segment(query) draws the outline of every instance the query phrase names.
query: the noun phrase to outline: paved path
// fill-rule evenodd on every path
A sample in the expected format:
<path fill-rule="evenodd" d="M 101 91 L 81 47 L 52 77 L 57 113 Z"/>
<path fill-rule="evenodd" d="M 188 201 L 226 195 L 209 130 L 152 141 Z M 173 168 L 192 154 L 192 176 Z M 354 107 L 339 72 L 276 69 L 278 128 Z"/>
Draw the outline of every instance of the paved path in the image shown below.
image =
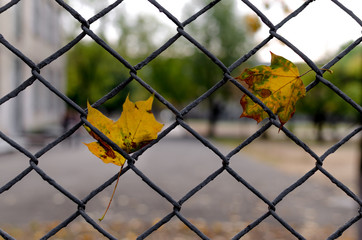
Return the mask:
<path fill-rule="evenodd" d="M 176 200 L 178 200 L 222 165 L 221 160 L 209 150 L 197 141 L 188 139 L 166 138 L 142 155 L 136 166 L 154 182 Z M 186 218 L 203 219 L 208 222 L 239 221 L 252 222 L 267 211 L 267 206 L 253 194 L 226 172 L 223 173 L 183 205 L 182 212 Z M 5 224 L 21 225 L 36 221 L 63 220 L 76 210 L 77 206 L 47 183 L 36 173 L 32 172 L 8 191 L 0 195 L 0 227 Z M 357 205 L 350 201 L 343 192 L 339 190 L 332 184 L 323 184 L 313 178 L 284 199 L 277 207 L 277 213 L 287 221 L 299 225 L 314 223 L 315 224 L 340 226 L 356 214 Z M 41 157 L 39 165 L 45 172 L 61 185 L 78 197 L 82 198 L 117 172 L 118 168 L 113 165 L 106 165 L 87 151 L 86 147 L 81 144 L 70 148 L 64 143 Z M 137 218 L 147 221 L 161 218 L 172 211 L 172 205 L 152 190 L 133 172 L 129 171 L 121 179 L 113 202 L 105 220 L 123 220 Z M 232 158 L 230 166 L 271 201 L 282 191 L 289 186 L 301 176 L 288 175 L 263 163 L 251 159 L 239 153 Z M 4 185 L 29 164 L 27 159 L 16 154 L 0 155 L 0 186 Z M 113 185 L 88 203 L 86 211 L 96 219 L 102 215 L 113 189 Z M 229 150 L 224 147 L 220 150 L 226 155 Z M 272 219 L 267 221 L 277 222 Z"/>

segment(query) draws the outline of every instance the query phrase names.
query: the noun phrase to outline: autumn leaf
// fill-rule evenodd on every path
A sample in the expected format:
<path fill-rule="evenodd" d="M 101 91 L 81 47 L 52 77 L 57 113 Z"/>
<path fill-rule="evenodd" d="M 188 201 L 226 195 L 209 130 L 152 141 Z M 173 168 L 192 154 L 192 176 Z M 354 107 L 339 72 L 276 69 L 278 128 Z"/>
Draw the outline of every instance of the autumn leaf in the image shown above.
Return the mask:
<path fill-rule="evenodd" d="M 129 153 L 136 151 L 147 144 L 151 141 L 157 138 L 158 132 L 162 129 L 163 125 L 156 120 L 152 112 L 153 95 L 147 101 L 139 101 L 135 103 L 131 102 L 128 96 L 123 106 L 123 111 L 120 117 L 116 122 L 103 115 L 101 112 L 94 108 L 88 103 L 88 111 L 87 120 L 95 127 L 126 152 Z M 125 160 L 122 155 L 115 151 L 88 127 L 84 126 L 88 132 L 97 142 L 86 144 L 91 152 L 98 157 L 105 163 L 112 163 L 121 167 L 124 164 Z"/>
<path fill-rule="evenodd" d="M 297 67 L 293 63 L 286 59 L 271 52 L 271 65 L 269 66 L 262 65 L 247 69 L 246 69 L 236 78 L 247 85 L 248 89 L 252 93 L 266 105 L 273 113 L 277 115 L 281 123 L 281 127 L 292 117 L 295 111 L 295 107 L 297 102 L 300 98 L 304 97 L 306 92 Z M 245 117 L 255 119 L 258 123 L 269 116 L 262 108 L 260 105 L 252 101 L 251 98 L 244 94 L 240 101 L 243 111 L 242 115 L 239 117 Z"/>
<path fill-rule="evenodd" d="M 99 111 L 87 103 L 88 109 L 87 121 L 95 127 L 127 153 L 131 153 L 141 148 L 146 145 L 151 141 L 157 138 L 158 132 L 162 129 L 163 125 L 156 120 L 152 112 L 153 95 L 147 101 L 139 101 L 134 103 L 129 100 L 128 96 L 123 105 L 123 111 L 120 117 L 117 121 L 114 121 L 105 116 Z M 125 158 L 111 147 L 87 126 L 84 127 L 88 132 L 97 142 L 85 143 L 91 153 L 100 158 L 105 163 L 112 163 L 121 167 L 115 187 L 109 204 L 103 216 L 99 220 L 103 219 L 109 207 L 114 195 L 125 160 Z"/>
<path fill-rule="evenodd" d="M 123 106 L 123 112 L 121 116 L 115 125 L 115 128 L 119 129 L 122 137 L 123 145 L 120 147 L 129 153 L 133 152 L 141 148 L 147 144 L 151 141 L 157 138 L 158 132 L 162 129 L 163 125 L 156 120 L 152 112 L 153 95 L 148 100 L 144 101 L 140 101 L 135 103 L 130 102 L 128 96 Z M 112 132 L 116 135 L 117 135 L 117 132 Z"/>
<path fill-rule="evenodd" d="M 244 21 L 246 25 L 248 30 L 252 33 L 255 33 L 261 28 L 261 24 L 259 19 L 257 15 L 249 14 L 244 17 Z"/>

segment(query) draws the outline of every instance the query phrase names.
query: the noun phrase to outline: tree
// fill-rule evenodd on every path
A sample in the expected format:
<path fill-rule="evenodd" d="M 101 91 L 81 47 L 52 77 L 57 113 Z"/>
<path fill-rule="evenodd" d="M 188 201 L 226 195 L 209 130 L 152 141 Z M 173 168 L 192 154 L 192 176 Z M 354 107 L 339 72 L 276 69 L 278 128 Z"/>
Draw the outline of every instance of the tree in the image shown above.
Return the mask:
<path fill-rule="evenodd" d="M 246 26 L 243 22 L 242 16 L 237 13 L 234 1 L 225 1 L 216 5 L 203 16 L 203 18 L 190 25 L 188 30 L 194 36 L 210 51 L 227 66 L 231 64 L 241 56 L 246 53 L 248 42 L 246 31 Z M 196 83 L 203 92 L 212 87 L 216 82 L 222 78 L 222 72 L 215 64 L 205 57 L 203 53 L 195 49 L 191 60 L 189 63 L 194 76 L 197 76 Z M 209 117 L 208 115 L 209 126 L 208 135 L 213 137 L 216 122 L 222 112 L 224 102 L 212 95 L 208 99 Z M 224 87 L 217 91 L 223 100 L 227 100 L 230 96 L 230 89 Z M 199 4 L 203 4 L 204 1 L 193 1 L 193 8 Z"/>
<path fill-rule="evenodd" d="M 67 95 L 74 101 L 85 108 L 87 100 L 93 102 L 99 99 L 118 85 L 130 77 L 128 69 L 108 52 L 93 41 L 84 40 L 76 45 L 68 54 L 67 67 Z M 149 27 L 151 22 L 156 22 L 148 16 L 137 16 L 134 22 L 126 21 L 125 14 L 119 14 L 119 18 L 116 19 L 120 34 L 116 43 L 106 38 L 102 31 L 105 29 L 104 24 L 112 24 L 108 21 L 103 21 L 97 33 L 104 40 L 124 58 L 133 65 L 143 60 L 149 54 L 154 46 L 151 35 L 155 28 Z M 134 97 L 136 89 L 128 84 L 124 90 L 102 105 L 108 111 L 120 111 L 120 103 L 124 102 L 127 95 L 132 90 Z M 156 23 L 157 28 L 161 27 Z"/>
<path fill-rule="evenodd" d="M 359 121 L 360 117 L 360 113 L 356 110 L 333 91 L 327 87 L 320 83 L 308 92 L 306 98 L 301 100 L 298 106 L 299 112 L 309 115 L 317 129 L 317 140 L 322 141 L 324 140 L 323 133 L 323 129 L 326 122 L 346 121 L 355 123 Z M 362 71 L 360 67 L 362 60 L 362 47 L 356 47 L 353 51 L 348 54 L 332 67 L 331 69 L 334 73 L 326 73 L 324 77 L 349 96 L 349 97 L 360 105 L 362 101 L 362 81 Z M 313 74 L 308 74 L 302 78 L 305 83 L 311 82 L 314 78 Z M 302 73 L 308 70 L 307 66 L 305 65 L 299 67 Z M 343 50 L 346 47 L 342 47 Z"/>
<path fill-rule="evenodd" d="M 148 83 L 173 104 L 179 106 L 186 104 L 198 97 L 223 78 L 223 71 L 191 43 L 181 37 L 178 41 L 159 56 L 137 72 L 138 76 Z M 108 53 L 94 42 L 84 42 L 75 46 L 69 55 L 68 66 L 69 83 L 68 88 L 68 95 L 74 100 L 84 106 L 87 99 L 91 101 L 97 100 L 114 87 L 129 77 L 129 70 L 125 68 Z M 227 66 L 231 64 L 241 56 L 245 54 L 252 35 L 247 36 L 245 21 L 243 17 L 237 13 L 235 4 L 231 1 L 222 1 L 187 26 L 185 30 Z M 161 23 L 154 17 L 146 15 L 129 16 L 124 12 L 117 12 L 112 21 L 119 34 L 117 40 L 113 42 L 113 47 L 131 64 L 137 64 L 158 48 L 171 36 L 172 32 L 169 27 Z M 224 102 L 231 96 L 230 92 L 236 89 L 231 84 L 223 87 L 206 100 L 209 114 L 208 119 L 210 124 L 209 135 L 213 135 L 215 124 L 222 111 Z M 204 7 L 204 0 L 193 1 L 185 13 L 188 17 L 195 13 L 190 10 Z M 110 111 L 116 108 L 119 97 L 126 97 L 117 95 L 114 101 L 107 101 L 105 105 Z M 100 25 L 110 23 L 103 20 Z M 171 35 L 164 37 L 166 31 Z M 105 35 L 97 31 L 98 35 Z M 100 30 L 106 28 L 101 26 Z M 164 38 L 160 41 L 160 36 Z M 83 92 L 79 93 L 80 88 Z"/>
<path fill-rule="evenodd" d="M 81 106 L 85 107 L 87 101 L 94 102 L 100 98 L 123 81 L 128 78 L 128 72 L 126 68 L 111 55 L 96 43 L 92 41 L 87 42 L 80 42 L 68 53 L 67 68 L 67 95 L 74 101 Z M 111 101 L 107 101 L 103 106 L 109 111 L 115 110 L 115 109 L 119 110 L 119 103 L 123 102 L 127 94 L 125 92 L 124 94 L 116 95 Z"/>
<path fill-rule="evenodd" d="M 153 85 L 157 89 L 168 98 L 180 105 L 188 102 L 198 97 L 209 89 L 223 77 L 223 71 L 203 53 L 192 44 L 181 37 L 174 45 L 177 48 L 167 49 L 166 52 L 150 63 L 152 69 L 149 75 Z M 219 3 L 196 20 L 185 27 L 185 31 L 199 42 L 227 66 L 231 64 L 246 52 L 249 41 L 247 37 L 246 27 L 243 23 L 243 17 L 237 13 L 236 8 L 233 1 L 225 1 Z M 232 86 L 224 86 L 207 99 L 209 128 L 208 135 L 213 136 L 214 134 L 215 124 L 223 109 L 225 100 L 229 99 Z M 188 17 L 192 15 L 196 9 L 201 8 L 205 6 L 205 1 L 192 1 L 191 5 L 187 6 L 184 14 Z"/>

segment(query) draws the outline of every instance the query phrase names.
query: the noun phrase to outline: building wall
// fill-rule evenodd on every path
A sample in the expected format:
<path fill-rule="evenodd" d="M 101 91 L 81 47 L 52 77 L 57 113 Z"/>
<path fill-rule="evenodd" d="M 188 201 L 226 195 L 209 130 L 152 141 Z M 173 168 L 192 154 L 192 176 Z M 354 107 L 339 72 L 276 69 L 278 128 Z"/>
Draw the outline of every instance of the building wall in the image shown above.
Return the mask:
<path fill-rule="evenodd" d="M 60 48 L 62 45 L 62 36 L 60 14 L 60 8 L 55 2 L 46 0 L 29 0 L 25 1 L 21 1 L 15 6 L 0 15 L 0 33 L 13 45 L 17 48 L 35 63 L 37 64 Z M 18 135 L 28 131 L 41 130 L 44 128 L 55 128 L 60 124 L 64 113 L 65 105 L 57 96 L 50 91 L 41 83 L 37 81 L 16 97 L 10 100 L 0 106 L 0 130 L 11 135 Z M 31 69 L 16 56 L 2 45 L 0 45 L 0 95 L 1 97 L 7 94 L 31 76 Z M 62 92 L 65 88 L 65 72 L 64 57 L 62 57 L 41 69 L 41 75 L 54 86 Z"/>

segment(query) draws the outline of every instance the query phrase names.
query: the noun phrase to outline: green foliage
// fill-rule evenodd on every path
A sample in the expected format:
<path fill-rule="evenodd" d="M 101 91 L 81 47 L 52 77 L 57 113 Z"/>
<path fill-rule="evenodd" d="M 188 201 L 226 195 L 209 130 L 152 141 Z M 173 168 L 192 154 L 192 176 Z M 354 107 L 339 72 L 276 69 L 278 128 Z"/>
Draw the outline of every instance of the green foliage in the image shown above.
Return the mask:
<path fill-rule="evenodd" d="M 67 56 L 68 57 L 67 64 L 67 95 L 78 104 L 85 107 L 87 100 L 94 102 L 100 98 L 106 93 L 128 78 L 128 73 L 121 63 L 116 60 L 110 54 L 97 44 L 92 41 L 90 42 L 83 42 L 79 43 L 71 50 Z M 104 106 L 108 110 L 119 109 L 119 102 L 123 102 L 127 94 L 124 90 L 124 94 L 118 95 L 110 101 L 107 101 Z"/>
<path fill-rule="evenodd" d="M 225 1 L 219 3 L 207 13 L 189 25 L 185 30 L 191 33 L 205 47 L 227 66 L 231 64 L 241 56 L 246 53 L 246 50 L 252 36 L 246 37 L 246 27 L 243 23 L 243 18 L 237 14 L 235 3 L 234 1 Z M 193 48 L 193 55 L 188 63 L 194 76 L 197 76 L 196 84 L 198 85 L 205 91 L 215 84 L 222 76 L 222 71 L 209 59 L 199 49 Z M 221 92 L 224 98 L 228 98 L 230 95 L 230 90 L 222 88 Z M 195 5 L 203 6 L 205 3 L 201 0 L 192 2 L 192 8 L 195 8 Z"/>
<path fill-rule="evenodd" d="M 360 117 L 360 113 L 355 110 L 350 104 L 346 103 L 343 99 L 330 89 L 322 84 L 320 82 L 318 85 L 308 92 L 306 98 L 301 100 L 297 108 L 306 114 L 315 118 L 319 115 L 321 117 L 326 120 L 335 120 L 342 119 L 352 121 L 358 121 Z M 332 73 L 325 72 L 324 77 L 336 86 L 346 94 L 353 100 L 359 104 L 362 104 L 362 68 L 361 70 L 362 62 L 362 46 L 356 48 L 337 63 L 330 69 L 334 72 Z M 308 84 L 315 79 L 315 75 L 311 73 L 302 77 L 303 81 Z M 300 72 L 302 73 L 308 70 L 307 66 L 300 66 Z"/>
<path fill-rule="evenodd" d="M 152 69 L 149 71 L 145 70 L 144 76 L 152 82 L 152 84 L 158 91 L 175 104 L 182 105 L 198 97 L 223 78 L 223 71 L 199 49 L 182 37 L 175 42 L 176 43 L 148 65 Z M 246 53 L 246 47 L 250 41 L 246 38 L 246 26 L 241 24 L 243 19 L 236 11 L 236 7 L 234 3 L 230 2 L 220 2 L 213 8 L 190 24 L 185 27 L 185 31 L 191 35 L 209 51 L 213 54 L 227 66 L 231 64 L 241 56 Z M 186 6 L 184 13 L 186 18 L 192 15 L 196 10 L 205 6 L 205 1 L 193 1 L 191 5 Z M 224 100 L 232 96 L 231 86 L 220 88 L 217 92 Z M 209 99 L 209 109 L 213 109 L 211 105 L 216 102 L 212 100 L 213 94 Z M 240 69 L 234 71 L 240 73 Z M 249 39 L 253 38 L 249 34 Z"/>
<path fill-rule="evenodd" d="M 187 67 L 187 62 L 190 57 L 177 58 L 169 57 L 159 57 L 158 59 L 150 63 L 146 72 L 147 73 L 142 72 L 141 75 L 146 75 L 145 79 L 152 81 L 152 85 L 167 99 L 171 101 L 176 105 L 180 105 L 185 102 L 195 97 L 195 92 L 199 92 L 197 90 L 198 86 L 194 85 L 192 81 L 193 77 L 191 70 Z"/>
<path fill-rule="evenodd" d="M 222 72 L 220 68 L 191 43 L 181 37 L 172 46 L 138 72 L 140 77 L 176 106 L 182 106 L 201 95 L 222 78 Z M 82 40 L 67 54 L 67 93 L 70 98 L 80 105 L 84 107 L 87 101 L 94 102 L 124 81 L 129 78 L 129 70 L 126 68 L 105 50 L 93 41 Z M 227 66 L 231 64 L 246 52 L 252 38 L 246 31 L 243 23 L 243 18 L 235 11 L 236 7 L 234 1 L 222 1 L 206 13 L 187 26 L 185 30 Z M 170 28 L 151 16 L 145 15 L 129 18 L 126 13 L 116 15 L 115 20 L 119 34 L 119 38 L 113 42 L 108 41 L 106 37 L 102 38 L 132 64 L 137 64 L 158 48 L 167 39 L 173 34 Z M 360 114 L 327 87 L 320 83 L 308 93 L 306 97 L 299 102 L 297 107 L 298 112 L 314 117 L 319 114 L 326 118 L 332 117 L 359 120 Z M 333 73 L 325 73 L 324 77 L 330 81 L 358 103 L 361 104 L 362 75 L 360 66 L 362 65 L 362 47 L 359 46 L 332 67 Z M 133 92 L 134 96 L 138 94 L 135 84 L 131 84 L 113 98 L 103 105 L 108 111 L 119 110 L 119 103 L 124 101 L 128 92 Z M 217 91 L 218 99 L 222 98 L 226 100 L 235 94 L 228 84 Z M 204 0 L 192 1 L 192 7 L 186 9 L 184 14 L 187 18 L 192 15 L 196 9 L 204 6 Z M 313 72 L 301 77 L 306 86 L 315 79 Z M 212 94 L 208 101 L 210 111 L 217 102 Z M 298 66 L 301 73 L 309 70 L 307 66 Z M 98 32 L 99 36 L 104 36 L 103 32 Z M 240 73 L 241 68 L 234 71 Z"/>
<path fill-rule="evenodd" d="M 222 78 L 222 70 L 190 42 L 181 37 L 176 43 L 138 72 L 139 76 L 174 104 L 180 106 L 198 97 Z M 68 96 L 80 105 L 85 106 L 86 101 L 94 102 L 123 81 L 129 77 L 129 71 L 100 46 L 92 41 L 82 41 L 71 50 L 68 56 L 68 81 L 67 92 Z M 246 36 L 245 26 L 241 24 L 243 18 L 236 13 L 235 6 L 232 2 L 218 3 L 218 4 L 206 14 L 201 16 L 185 28 L 187 32 L 196 37 L 199 42 L 216 56 L 227 66 L 231 64 L 244 54 L 247 41 Z M 121 10 L 113 20 L 119 35 L 117 40 L 111 43 L 103 37 L 117 52 L 133 65 L 137 64 L 144 59 L 176 32 L 160 22 L 152 16 L 142 15 L 135 17 L 131 17 Z M 124 92 L 130 92 L 131 89 L 127 89 L 103 105 L 110 111 L 119 109 L 119 102 L 123 102 L 126 96 Z M 231 89 L 223 87 L 218 93 L 225 99 L 230 96 Z M 192 2 L 193 11 L 197 5 L 200 9 L 206 4 L 202 1 Z M 101 22 L 99 35 L 106 36 L 102 32 L 105 23 Z M 188 17 L 192 15 L 191 10 L 186 10 L 184 14 Z"/>
<path fill-rule="evenodd" d="M 87 101 L 94 102 L 102 97 L 118 85 L 130 77 L 129 70 L 120 62 L 104 49 L 92 40 L 84 40 L 74 46 L 67 56 L 67 95 L 75 102 L 84 107 Z M 158 48 L 154 35 L 155 32 L 159 32 L 164 26 L 157 21 L 154 17 L 146 15 L 138 16 L 134 19 L 128 19 L 125 13 L 120 12 L 114 20 L 118 30 L 119 34 L 117 41 L 112 41 L 106 38 L 104 33 L 105 23 L 101 21 L 101 26 L 97 33 L 100 36 L 116 51 L 131 64 L 136 64 L 141 61 L 153 51 Z M 109 111 L 119 111 L 120 102 L 124 102 L 128 93 L 132 91 L 134 96 L 141 95 L 136 85 L 132 84 L 127 86 L 120 93 L 102 105 Z M 148 77 L 148 75 L 141 72 L 139 77 Z"/>

